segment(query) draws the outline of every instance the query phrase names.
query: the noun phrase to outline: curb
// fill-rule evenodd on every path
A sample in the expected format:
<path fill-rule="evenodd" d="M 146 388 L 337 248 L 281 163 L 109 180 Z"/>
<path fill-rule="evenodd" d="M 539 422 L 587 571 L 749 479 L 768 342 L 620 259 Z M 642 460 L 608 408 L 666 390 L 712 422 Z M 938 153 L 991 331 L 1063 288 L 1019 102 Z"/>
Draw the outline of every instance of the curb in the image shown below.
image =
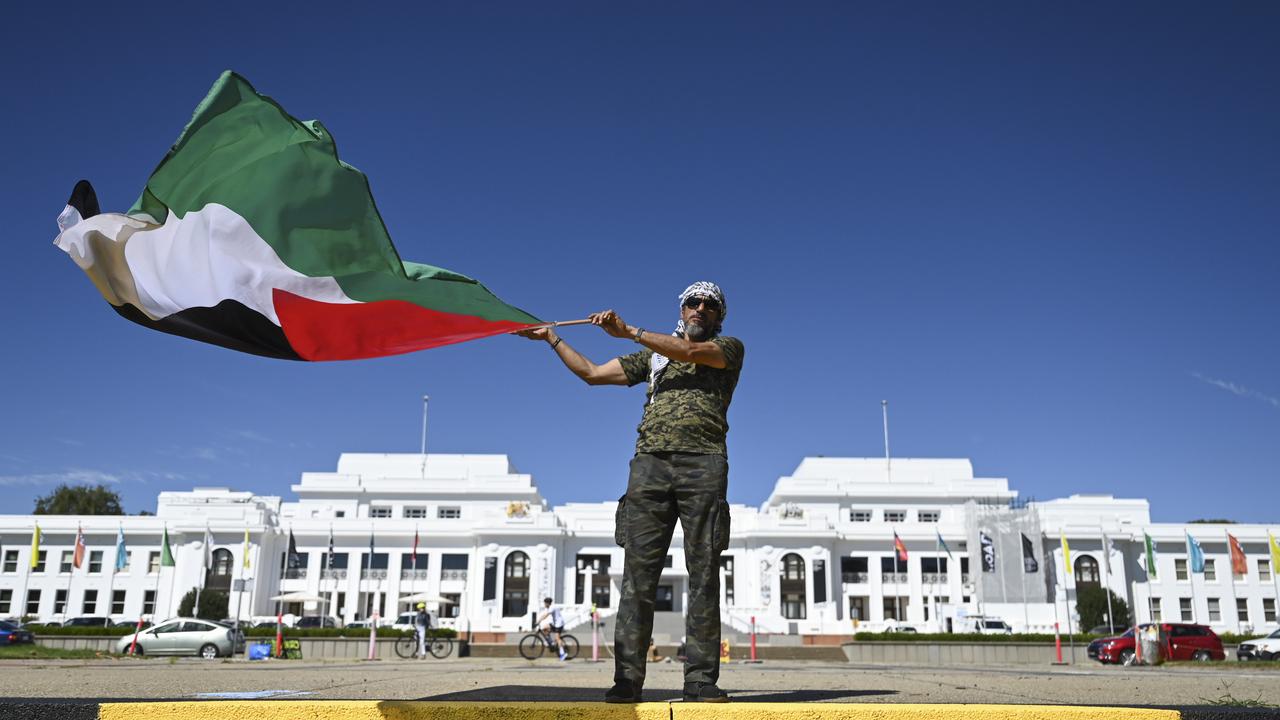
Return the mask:
<path fill-rule="evenodd" d="M 173 718 L 200 720 L 449 720 L 1274 720 L 1280 720 L 1280 708 L 1254 708 L 1203 706 L 1169 708 L 1096 706 L 1008 705 L 982 704 L 765 703 L 700 704 L 676 702 L 652 702 L 633 705 L 611 705 L 602 703 L 291 700 L 119 701 L 84 699 L 0 699 L 0 719 L 9 720 L 157 720 Z"/>

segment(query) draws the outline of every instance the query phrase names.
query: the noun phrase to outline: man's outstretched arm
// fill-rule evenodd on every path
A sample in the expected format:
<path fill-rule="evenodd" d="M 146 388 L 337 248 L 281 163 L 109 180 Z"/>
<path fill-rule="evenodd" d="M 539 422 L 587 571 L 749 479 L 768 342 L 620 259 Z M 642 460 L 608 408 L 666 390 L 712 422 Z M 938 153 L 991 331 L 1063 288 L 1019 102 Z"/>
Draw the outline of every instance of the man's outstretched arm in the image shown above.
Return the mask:
<path fill-rule="evenodd" d="M 591 323 L 601 327 L 611 336 L 624 339 L 634 339 L 640 344 L 673 360 L 694 363 L 720 369 L 727 367 L 727 361 L 721 347 L 713 342 L 697 342 L 672 335 L 644 331 L 639 327 L 628 325 L 612 309 L 590 315 Z"/>
<path fill-rule="evenodd" d="M 544 341 L 551 345 L 556 354 L 569 370 L 589 385 L 628 385 L 628 380 L 618 359 L 614 358 L 599 366 L 582 355 L 561 339 L 552 327 L 521 331 L 515 334 L 531 339 Z"/>

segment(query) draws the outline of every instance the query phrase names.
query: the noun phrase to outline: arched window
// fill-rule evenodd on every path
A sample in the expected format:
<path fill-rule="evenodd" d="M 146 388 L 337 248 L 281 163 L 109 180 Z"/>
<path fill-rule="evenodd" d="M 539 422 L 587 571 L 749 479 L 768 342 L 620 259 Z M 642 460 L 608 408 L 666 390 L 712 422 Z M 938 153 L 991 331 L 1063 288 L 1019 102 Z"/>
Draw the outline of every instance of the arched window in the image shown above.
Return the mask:
<path fill-rule="evenodd" d="M 804 559 L 799 555 L 794 553 L 790 553 L 782 557 L 780 589 L 782 601 L 782 612 L 784 617 L 788 619 L 805 619 L 807 615 L 807 606 L 806 567 Z"/>
<path fill-rule="evenodd" d="M 504 567 L 503 617 L 523 617 L 528 613 L 529 601 L 529 557 L 524 552 L 514 551 L 507 556 Z"/>
<path fill-rule="evenodd" d="M 1098 562 L 1090 556 L 1086 555 L 1082 555 L 1075 561 L 1075 579 L 1077 586 L 1082 585 L 1100 585 Z"/>
<path fill-rule="evenodd" d="M 205 587 L 209 589 L 230 590 L 233 571 L 233 556 L 230 550 L 222 548 L 212 551 L 212 565 L 206 572 Z"/>

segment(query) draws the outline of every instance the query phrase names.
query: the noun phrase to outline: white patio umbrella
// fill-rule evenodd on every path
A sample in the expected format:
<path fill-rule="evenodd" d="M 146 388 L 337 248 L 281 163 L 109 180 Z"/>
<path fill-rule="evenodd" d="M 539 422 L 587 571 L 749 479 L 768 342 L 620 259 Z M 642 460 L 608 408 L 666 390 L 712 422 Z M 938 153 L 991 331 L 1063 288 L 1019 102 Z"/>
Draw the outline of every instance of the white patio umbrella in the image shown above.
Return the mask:
<path fill-rule="evenodd" d="M 293 603 L 297 602 L 306 603 L 314 602 L 329 603 L 328 598 L 316 595 L 311 595 L 301 591 L 292 593 L 280 595 L 269 598 L 272 601 L 276 601 L 288 603 Z"/>
<path fill-rule="evenodd" d="M 420 602 L 427 603 L 449 603 L 453 601 L 430 593 L 419 593 L 399 598 L 399 603 L 416 603 Z"/>

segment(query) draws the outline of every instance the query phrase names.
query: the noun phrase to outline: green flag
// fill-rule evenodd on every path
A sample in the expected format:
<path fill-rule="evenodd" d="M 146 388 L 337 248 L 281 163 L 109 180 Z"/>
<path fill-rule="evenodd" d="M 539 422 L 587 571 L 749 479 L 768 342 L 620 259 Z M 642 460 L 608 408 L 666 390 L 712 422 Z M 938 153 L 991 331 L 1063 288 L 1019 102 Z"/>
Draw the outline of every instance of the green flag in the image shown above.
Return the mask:
<path fill-rule="evenodd" d="M 1146 572 L 1149 578 L 1153 579 L 1157 578 L 1156 559 L 1156 554 L 1153 542 L 1149 535 L 1144 532 L 1144 539 L 1146 563 Z"/>
<path fill-rule="evenodd" d="M 167 532 L 167 525 L 163 532 L 161 556 L 160 563 L 161 567 L 175 567 L 175 563 L 170 544 Z"/>

